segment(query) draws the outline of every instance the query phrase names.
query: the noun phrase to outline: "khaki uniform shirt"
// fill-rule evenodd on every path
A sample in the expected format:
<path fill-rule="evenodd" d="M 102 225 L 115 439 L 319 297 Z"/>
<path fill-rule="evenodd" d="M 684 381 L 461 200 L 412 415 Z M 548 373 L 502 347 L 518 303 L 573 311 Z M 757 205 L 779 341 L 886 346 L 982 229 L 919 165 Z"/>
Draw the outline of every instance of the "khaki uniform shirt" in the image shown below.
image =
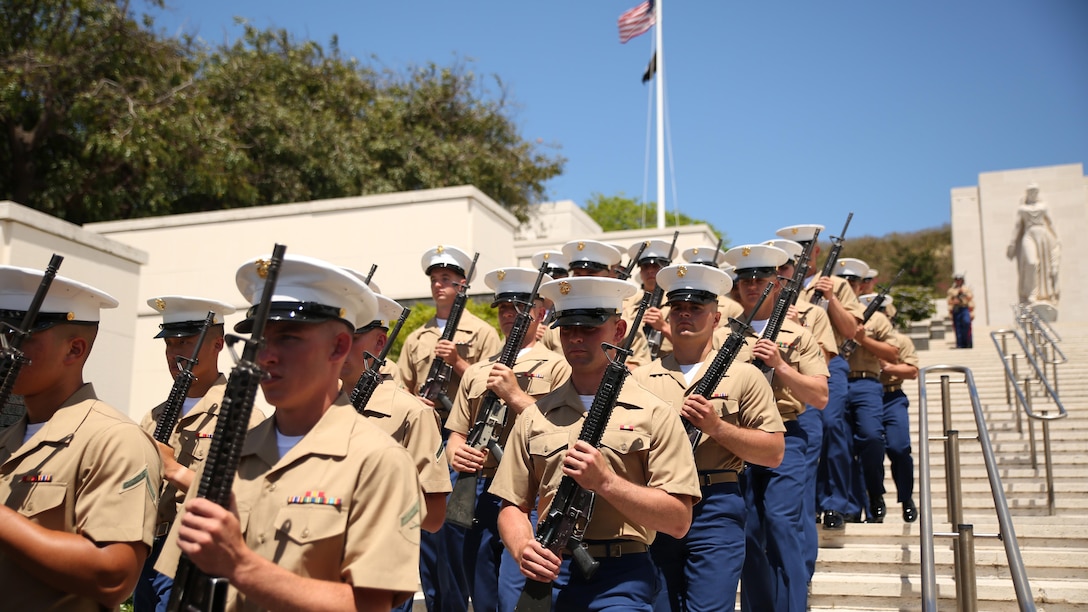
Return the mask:
<path fill-rule="evenodd" d="M 947 303 L 949 315 L 951 317 L 956 306 L 967 307 L 972 314 L 974 309 L 973 294 L 971 289 L 965 285 L 957 288 L 954 284 L 946 291 Z"/>
<path fill-rule="evenodd" d="M 427 379 L 434 356 L 434 350 L 444 331 L 438 327 L 436 319 L 432 317 L 424 326 L 416 329 L 406 339 L 399 358 L 398 367 L 401 385 L 415 396 Z M 466 309 L 463 313 L 453 339 L 462 358 L 472 364 L 500 351 L 502 346 L 498 333 L 491 325 L 474 315 Z M 455 371 L 451 376 L 446 393 L 452 399 L 460 382 L 460 377 Z"/>
<path fill-rule="evenodd" d="M 856 296 L 846 279 L 836 276 L 832 276 L 833 293 L 842 306 L 860 322 L 864 317 L 865 309 Z M 808 280 L 800 293 L 798 302 L 804 301 L 811 302 L 815 291 L 813 286 L 822 276 L 819 272 Z M 846 338 L 837 330 L 833 328 L 836 346 L 840 346 Z M 816 305 L 826 310 L 826 305 Z"/>
<path fill-rule="evenodd" d="M 452 489 L 442 443 L 441 426 L 436 412 L 417 397 L 399 388 L 393 380 L 387 378 L 377 386 L 363 410 L 362 415 L 408 450 L 414 461 L 419 477 L 423 493 L 449 493 Z"/>
<path fill-rule="evenodd" d="M 680 419 L 673 407 L 629 379 L 622 387 L 619 399 L 608 421 L 599 450 L 617 475 L 633 483 L 666 491 L 670 494 L 691 496 L 696 503 L 701 497 L 695 464 L 688 439 Z M 586 414 L 579 395 L 570 381 L 525 410 L 517 420 L 489 492 L 522 508 L 529 508 L 539 498 L 538 514 L 543 517 L 551 504 L 562 478 L 562 463 L 566 449 L 577 441 Z M 626 539 L 651 544 L 657 532 L 631 522 L 605 499 L 598 495 L 584 540 Z"/>
<path fill-rule="evenodd" d="M 537 399 L 554 390 L 569 379 L 571 368 L 562 356 L 535 344 L 526 353 L 518 357 L 513 369 L 521 390 Z M 474 364 L 466 371 L 454 402 L 454 407 L 446 425 L 449 430 L 467 436 L 476 420 L 483 397 L 487 392 L 486 383 L 492 367 L 499 357 L 494 356 L 488 360 Z M 508 411 L 506 422 L 498 442 L 500 446 L 504 446 L 515 421 L 513 411 Z M 496 468 L 498 462 L 490 452 L 484 464 L 484 470 Z"/>
<path fill-rule="evenodd" d="M 775 403 L 773 392 L 761 371 L 747 363 L 734 361 L 721 381 L 708 397 L 719 418 L 735 426 L 771 432 L 784 432 L 785 428 Z M 675 358 L 671 355 L 640 368 L 633 374 L 633 379 L 650 391 L 670 404 L 677 413 L 694 386 L 705 374 L 713 358 L 713 352 L 702 365 L 692 385 L 688 385 Z M 744 461 L 707 435 L 703 435 L 695 451 L 695 461 L 699 471 L 726 470 L 741 471 Z"/>
<path fill-rule="evenodd" d="M 623 313 L 622 317 L 629 323 L 633 321 L 635 317 L 644 294 L 649 293 L 640 287 L 636 294 L 625 299 L 623 306 Z M 661 346 L 659 348 L 658 356 L 659 358 L 672 352 L 672 345 L 670 340 L 662 334 Z M 647 355 L 650 356 L 648 360 L 642 361 L 643 356 L 638 358 L 640 367 L 649 363 L 652 359 L 652 355 L 647 338 Z M 660 304 L 659 309 L 663 318 L 667 318 L 669 313 L 669 307 L 664 304 Z M 645 338 L 645 324 L 639 326 L 643 331 L 643 335 Z"/>
<path fill-rule="evenodd" d="M 0 497 L 6 505 L 44 528 L 81 535 L 96 544 L 143 542 L 150 550 L 161 482 L 161 465 L 157 450 L 146 435 L 128 417 L 96 398 L 92 384 L 85 384 L 71 396 L 43 427 L 24 445 L 23 440 L 27 427 L 25 416 L 0 434 Z M 4 610 L 52 610 L 99 611 L 104 609 L 89 598 L 79 597 L 48 586 L 33 576 L 5 551 L 0 551 L 0 583 Z"/>
<path fill-rule="evenodd" d="M 718 310 L 721 315 L 718 327 L 728 327 L 731 318 L 737 318 L 738 320 L 743 316 L 744 312 L 743 306 L 740 303 L 728 296 L 723 295 L 718 297 Z"/>
<path fill-rule="evenodd" d="M 879 359 L 868 350 L 859 344 L 848 360 L 850 373 L 865 372 L 877 375 L 881 372 Z M 886 316 L 879 312 L 874 312 L 871 318 L 865 324 L 867 337 L 880 341 L 888 342 L 891 335 L 894 331 L 892 326 Z"/>
<path fill-rule="evenodd" d="M 885 341 L 897 347 L 898 351 L 898 363 L 911 365 L 916 368 L 920 365 L 912 340 L 906 335 L 894 331 Z M 897 385 L 901 385 L 904 381 L 900 378 L 882 371 L 880 377 L 881 382 L 885 387 Z"/>
<path fill-rule="evenodd" d="M 826 360 L 818 344 L 809 332 L 792 320 L 785 319 L 775 341 L 782 357 L 793 369 L 803 375 L 830 377 Z M 793 395 L 792 391 L 778 377 L 772 376 L 771 385 L 783 421 L 792 421 L 805 411 L 805 404 Z M 745 339 L 750 349 L 760 337 L 750 332 Z"/>
<path fill-rule="evenodd" d="M 215 431 L 220 407 L 228 379 L 221 373 L 211 388 L 187 414 L 181 415 L 168 443 L 175 452 L 175 457 L 179 464 L 197 473 L 206 460 L 209 447 Z M 158 513 L 156 520 L 156 535 L 165 535 L 185 498 L 185 494 L 163 478 L 164 487 L 160 497 Z M 165 408 L 165 402 L 154 408 L 143 417 L 139 427 L 152 437 Z M 249 421 L 250 428 L 264 420 L 265 416 L 260 410 L 254 408 Z"/>
<path fill-rule="evenodd" d="M 838 355 L 839 351 L 835 339 L 835 334 L 828 315 L 823 309 L 805 301 L 797 301 L 796 307 L 800 324 L 809 331 L 822 349 L 831 356 Z"/>
<path fill-rule="evenodd" d="M 631 347 L 632 352 L 630 357 L 625 362 L 629 370 L 633 370 L 652 361 L 648 344 L 644 333 L 640 330 L 633 339 Z M 563 350 L 561 345 L 559 329 L 549 327 L 538 344 L 562 356 Z M 632 320 L 622 316 L 627 323 L 629 333 Z"/>
<path fill-rule="evenodd" d="M 407 451 L 354 409 L 346 395 L 340 394 L 332 406 L 294 448 L 281 458 L 277 447 L 275 418 L 269 418 L 246 434 L 233 490 L 237 502 L 240 524 L 246 545 L 263 558 L 301 576 L 365 588 L 398 591 L 402 602 L 417 589 L 420 529 L 424 507 L 415 468 Z M 175 522 L 155 569 L 168 576 L 173 576 L 181 554 L 176 542 L 179 522 Z M 261 609 L 232 587 L 228 592 L 227 611 Z M 194 497 L 197 487 L 192 487 L 188 497 Z"/>

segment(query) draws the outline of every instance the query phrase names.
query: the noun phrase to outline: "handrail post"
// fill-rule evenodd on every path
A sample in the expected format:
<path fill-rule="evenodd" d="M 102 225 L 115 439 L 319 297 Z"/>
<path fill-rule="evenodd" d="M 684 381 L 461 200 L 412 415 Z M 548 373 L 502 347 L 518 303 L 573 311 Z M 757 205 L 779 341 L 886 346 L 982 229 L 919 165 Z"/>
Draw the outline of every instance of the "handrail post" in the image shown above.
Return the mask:
<path fill-rule="evenodd" d="M 1042 419 L 1044 453 L 1047 493 L 1048 512 L 1052 517 L 1056 512 L 1056 503 L 1054 485 L 1052 453 L 1049 428 L 1049 419 Z M 1043 417 L 1047 417 L 1047 411 L 1040 411 Z"/>
<path fill-rule="evenodd" d="M 1036 442 L 1034 430 L 1034 419 L 1028 419 L 1029 443 L 1029 449 L 1031 460 L 1033 470 L 1037 470 L 1038 466 Z M 1024 396 L 1027 403 L 1026 407 L 1029 413 L 1032 413 L 1031 379 L 1025 376 L 1024 381 Z"/>
<path fill-rule="evenodd" d="M 946 483 L 948 514 L 948 520 L 953 526 L 963 522 L 962 509 L 962 486 L 960 480 L 959 432 L 955 430 L 948 430 L 945 437 L 946 475 Z"/>
<path fill-rule="evenodd" d="M 978 602 L 975 565 L 973 524 L 957 524 L 956 528 L 957 536 L 954 548 L 956 587 L 956 593 L 958 608 L 961 612 L 977 612 Z"/>

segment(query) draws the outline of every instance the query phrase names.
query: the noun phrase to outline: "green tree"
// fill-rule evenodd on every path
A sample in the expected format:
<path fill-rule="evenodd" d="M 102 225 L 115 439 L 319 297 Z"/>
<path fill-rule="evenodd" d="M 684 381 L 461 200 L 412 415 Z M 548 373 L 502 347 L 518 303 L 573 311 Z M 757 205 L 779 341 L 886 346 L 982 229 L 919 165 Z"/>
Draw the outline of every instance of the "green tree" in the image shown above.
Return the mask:
<path fill-rule="evenodd" d="M 0 160 L 9 170 L 0 177 L 0 196 L 78 223 L 94 221 L 473 184 L 524 221 L 530 204 L 545 198 L 545 181 L 561 173 L 565 160 L 520 137 L 501 80 L 494 92 L 465 65 L 412 67 L 401 73 L 377 71 L 341 56 L 334 37 L 328 51 L 314 41 L 295 41 L 286 31 L 245 28 L 241 40 L 213 49 L 197 46 L 190 37 L 172 38 L 156 34 L 150 17 L 136 18 L 125 1 L 75 0 L 65 3 L 0 0 L 0 118 L 6 137 L 0 137 Z M 147 0 L 151 7 L 162 7 L 162 0 Z"/>
<path fill-rule="evenodd" d="M 651 227 L 656 223 L 656 206 L 654 202 L 642 203 L 637 199 L 627 197 L 622 193 L 609 197 L 596 192 L 592 194 L 585 206 L 586 211 L 606 232 Z M 708 222 L 691 218 L 685 214 L 666 211 L 665 219 L 667 227 L 698 224 L 707 224 L 713 233 L 723 239 L 723 249 L 728 248 L 728 237 Z"/>

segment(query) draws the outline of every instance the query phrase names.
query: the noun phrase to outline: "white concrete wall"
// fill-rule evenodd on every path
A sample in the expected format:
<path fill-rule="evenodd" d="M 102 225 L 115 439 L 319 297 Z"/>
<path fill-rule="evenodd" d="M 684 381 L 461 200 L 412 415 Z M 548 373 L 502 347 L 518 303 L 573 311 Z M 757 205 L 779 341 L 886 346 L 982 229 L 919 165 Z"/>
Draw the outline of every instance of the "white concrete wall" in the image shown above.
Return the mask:
<path fill-rule="evenodd" d="M 120 302 L 119 308 L 102 311 L 99 333 L 84 371 L 85 380 L 93 383 L 100 398 L 122 411 L 139 418 L 143 411 L 133 408 L 130 379 L 130 366 L 133 362 L 140 266 L 148 261 L 148 255 L 139 249 L 114 241 L 75 225 L 9 201 L 0 204 L 0 263 L 44 270 L 54 252 L 64 257 L 57 274 L 88 284 L 108 293 Z"/>

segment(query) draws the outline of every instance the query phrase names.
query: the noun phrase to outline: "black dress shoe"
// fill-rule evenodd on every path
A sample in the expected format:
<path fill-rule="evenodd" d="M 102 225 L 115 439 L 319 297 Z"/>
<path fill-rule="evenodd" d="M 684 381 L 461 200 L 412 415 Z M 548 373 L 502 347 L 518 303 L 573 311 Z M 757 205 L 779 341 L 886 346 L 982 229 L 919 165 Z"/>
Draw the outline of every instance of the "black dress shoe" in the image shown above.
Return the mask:
<path fill-rule="evenodd" d="M 918 510 L 912 499 L 902 504 L 903 510 L 903 518 L 905 522 L 910 523 L 915 522 L 918 517 Z"/>
<path fill-rule="evenodd" d="M 845 522 L 842 514 L 836 511 L 829 510 L 824 513 L 823 524 L 824 529 L 831 530 L 841 530 L 845 528 Z"/>
<path fill-rule="evenodd" d="M 878 496 L 872 499 L 869 510 L 867 523 L 882 523 L 886 514 L 886 506 L 883 500 L 883 498 Z"/>
<path fill-rule="evenodd" d="M 857 513 L 847 513 L 843 514 L 844 522 L 851 523 L 862 523 L 861 513 L 859 512 Z"/>

